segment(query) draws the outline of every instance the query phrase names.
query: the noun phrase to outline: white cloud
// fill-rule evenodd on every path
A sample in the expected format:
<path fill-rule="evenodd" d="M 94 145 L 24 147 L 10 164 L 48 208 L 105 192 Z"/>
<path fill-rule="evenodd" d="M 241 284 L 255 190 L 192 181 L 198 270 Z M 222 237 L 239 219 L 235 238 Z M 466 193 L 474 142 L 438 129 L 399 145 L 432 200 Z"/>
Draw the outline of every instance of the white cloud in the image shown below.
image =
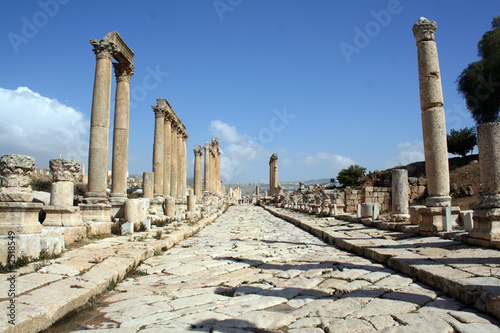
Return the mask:
<path fill-rule="evenodd" d="M 246 171 L 253 170 L 256 166 L 255 161 L 259 161 L 259 165 L 263 159 L 269 158 L 271 154 L 268 150 L 251 140 L 248 135 L 239 134 L 235 127 L 217 120 L 211 122 L 210 129 L 212 134 L 218 136 L 221 143 L 221 178 L 223 182 L 230 183 L 234 176 L 236 176 Z"/>
<path fill-rule="evenodd" d="M 351 165 L 355 164 L 355 161 L 347 157 L 326 152 L 319 152 L 313 155 L 308 155 L 302 158 L 299 163 L 306 166 L 314 166 L 319 165 L 332 174 L 336 174 L 341 170 Z"/>
<path fill-rule="evenodd" d="M 240 143 L 245 141 L 245 136 L 238 133 L 235 126 L 230 126 L 229 124 L 221 122 L 220 120 L 213 120 L 210 125 L 210 129 L 212 134 L 217 137 L 222 141 L 226 142 L 230 144 L 235 143 Z"/>
<path fill-rule="evenodd" d="M 82 113 L 55 100 L 42 96 L 26 87 L 20 87 L 14 90 L 0 88 L 0 154 L 23 154 L 36 157 L 36 166 L 48 166 L 48 161 L 59 156 L 78 159 L 81 163 L 86 163 L 88 152 L 88 144 L 89 120 L 84 118 Z"/>
<path fill-rule="evenodd" d="M 406 142 L 397 144 L 397 148 L 399 149 L 400 153 L 396 156 L 391 159 L 384 164 L 384 168 L 390 168 L 401 165 L 406 165 L 414 162 L 421 161 L 425 160 L 424 150 L 422 141 L 417 141 L 413 142 Z"/>

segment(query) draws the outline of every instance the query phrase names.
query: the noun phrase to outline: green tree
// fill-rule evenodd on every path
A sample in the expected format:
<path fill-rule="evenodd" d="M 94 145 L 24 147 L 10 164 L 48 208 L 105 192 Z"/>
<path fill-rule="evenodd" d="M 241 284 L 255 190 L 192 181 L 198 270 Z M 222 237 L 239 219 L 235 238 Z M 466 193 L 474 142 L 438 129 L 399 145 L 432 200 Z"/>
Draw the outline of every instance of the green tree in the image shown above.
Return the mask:
<path fill-rule="evenodd" d="M 477 137 L 474 127 L 469 127 L 471 128 L 466 127 L 458 131 L 451 128 L 450 134 L 447 135 L 448 152 L 454 154 L 459 155 L 464 158 L 468 153 L 472 152 L 473 148 L 477 145 Z"/>
<path fill-rule="evenodd" d="M 339 173 L 337 178 L 340 183 L 345 186 L 352 186 L 356 185 L 359 181 L 365 174 L 366 168 L 362 167 L 358 165 L 352 165 L 345 169 L 341 170 Z"/>
<path fill-rule="evenodd" d="M 462 71 L 457 80 L 458 87 L 457 90 L 465 99 L 467 108 L 478 125 L 489 122 L 495 122 L 500 120 L 499 114 L 500 106 L 500 16 L 494 18 L 492 22 L 492 30 L 486 32 L 478 44 L 478 54 L 482 59 L 469 64 L 467 68 Z"/>

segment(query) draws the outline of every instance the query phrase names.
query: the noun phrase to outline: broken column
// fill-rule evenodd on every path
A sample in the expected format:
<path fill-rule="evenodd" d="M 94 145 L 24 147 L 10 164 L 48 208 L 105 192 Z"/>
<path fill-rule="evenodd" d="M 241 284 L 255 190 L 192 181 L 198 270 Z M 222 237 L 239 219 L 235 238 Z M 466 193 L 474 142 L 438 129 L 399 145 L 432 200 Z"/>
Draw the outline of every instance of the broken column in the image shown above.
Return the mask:
<path fill-rule="evenodd" d="M 0 180 L 1 184 L 0 191 L 0 264 L 6 265 L 8 256 L 9 242 L 15 239 L 15 258 L 19 258 L 22 255 L 29 257 L 38 258 L 40 253 L 40 235 L 42 231 L 42 226 L 38 220 L 38 216 L 39 212 L 44 205 L 40 203 L 32 203 L 33 195 L 31 187 L 31 178 L 34 170 L 35 160 L 32 156 L 13 155 L 3 155 L 0 159 Z"/>
<path fill-rule="evenodd" d="M 194 151 L 195 158 L 194 161 L 194 192 L 196 197 L 198 201 L 200 201 L 202 197 L 202 160 L 203 150 L 201 146 L 200 145 L 196 145 Z"/>
<path fill-rule="evenodd" d="M 152 172 L 144 172 L 143 175 L 143 198 L 153 200 L 154 196 L 154 189 L 153 191 L 154 185 L 154 173 Z"/>
<path fill-rule="evenodd" d="M 423 136 L 427 182 L 427 188 L 429 196 L 426 203 L 427 208 L 419 211 L 422 216 L 422 220 L 419 226 L 419 232 L 424 235 L 432 235 L 434 231 L 442 231 L 446 216 L 446 209 L 451 203 L 449 179 L 449 172 L 445 115 L 443 107 L 443 98 L 438 56 L 435 40 L 436 22 L 421 17 L 413 27 L 413 34 L 417 41 L 420 97 Z M 458 218 L 459 209 L 454 206 L 452 216 Z"/>
<path fill-rule="evenodd" d="M 487 123 L 477 126 L 478 144 L 480 168 L 482 193 L 479 209 L 474 212 L 473 216 L 474 224 L 473 229 L 469 231 L 469 235 L 474 238 L 489 240 L 500 240 L 500 122 Z"/>
<path fill-rule="evenodd" d="M 77 175 L 80 170 L 80 162 L 73 159 L 58 158 L 49 160 L 49 164 L 53 178 L 50 205 L 43 208 L 46 214 L 46 217 L 43 223 L 44 226 L 63 226 L 68 227 L 79 226 L 83 226 L 83 222 L 78 207 L 74 206 L 74 185 Z"/>
<path fill-rule="evenodd" d="M 410 218 L 409 211 L 409 193 L 408 174 L 408 170 L 404 169 L 394 169 L 392 172 L 392 219 L 395 221 L 405 221 Z"/>

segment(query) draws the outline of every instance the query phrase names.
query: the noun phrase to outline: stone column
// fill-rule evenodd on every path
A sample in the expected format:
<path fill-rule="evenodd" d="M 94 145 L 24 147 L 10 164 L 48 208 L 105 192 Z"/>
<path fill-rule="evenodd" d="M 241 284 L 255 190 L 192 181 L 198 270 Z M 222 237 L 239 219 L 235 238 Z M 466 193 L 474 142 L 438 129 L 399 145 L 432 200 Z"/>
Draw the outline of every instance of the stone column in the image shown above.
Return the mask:
<path fill-rule="evenodd" d="M 171 189 L 171 160 L 172 156 L 171 151 L 172 146 L 171 143 L 171 130 L 172 132 L 171 121 L 172 119 L 170 114 L 167 110 L 164 122 L 164 163 L 163 194 L 166 196 L 170 195 Z"/>
<path fill-rule="evenodd" d="M 143 175 L 143 198 L 147 198 L 148 199 L 153 200 L 154 196 L 154 189 L 153 191 L 154 185 L 154 173 L 152 172 L 144 172 Z"/>
<path fill-rule="evenodd" d="M 277 153 L 274 153 L 271 157 L 269 162 L 270 168 L 270 183 L 269 196 L 273 196 L 276 194 L 278 194 L 277 190 L 278 186 L 278 168 L 277 163 L 278 157 Z"/>
<path fill-rule="evenodd" d="M 404 169 L 393 169 L 392 174 L 392 219 L 395 221 L 404 221 L 410 219 L 409 210 L 409 195 L 408 174 L 408 170 Z"/>
<path fill-rule="evenodd" d="M 175 198 L 177 195 L 177 179 L 178 165 L 177 142 L 177 131 L 179 124 L 176 122 L 172 121 L 171 142 L 171 177 L 170 182 L 171 180 L 171 185 L 170 196 Z"/>
<path fill-rule="evenodd" d="M 204 191 L 210 192 L 210 146 L 208 142 L 206 142 L 204 146 L 205 153 L 204 158 Z"/>
<path fill-rule="evenodd" d="M 30 184 L 35 162 L 33 157 L 22 155 L 3 155 L 0 159 L 0 180 L 1 184 L 0 193 L 0 250 L 0 264 L 6 265 L 7 261 L 9 236 L 15 236 L 16 240 L 15 255 L 17 259 L 22 255 L 38 258 L 40 253 L 40 235 L 42 231 L 42 227 L 38 220 L 38 214 L 43 206 L 41 203 L 32 203 L 33 196 Z"/>
<path fill-rule="evenodd" d="M 219 149 L 217 149 L 217 155 L 216 160 L 217 158 L 216 169 L 216 180 L 217 178 L 216 189 L 217 195 L 221 196 L 221 187 L 220 168 L 220 163 L 221 153 Z"/>
<path fill-rule="evenodd" d="M 427 179 L 427 188 L 429 196 L 426 203 L 427 207 L 419 210 L 421 221 L 419 225 L 419 233 L 425 236 L 429 236 L 437 232 L 448 229 L 458 224 L 459 207 L 450 207 L 451 201 L 449 179 L 449 171 L 445 117 L 438 56 L 435 40 L 436 22 L 421 18 L 413 27 L 413 33 L 417 42 L 419 75 L 420 97 L 425 160 Z"/>
<path fill-rule="evenodd" d="M 469 233 L 470 237 L 489 240 L 500 240 L 500 122 L 484 123 L 477 127 L 479 156 L 482 194 L 479 209 L 475 211 L 473 216 L 474 222 L 474 227 Z"/>
<path fill-rule="evenodd" d="M 164 165 L 163 167 L 164 149 L 164 125 L 165 111 L 155 106 L 152 106 L 155 114 L 155 127 L 154 138 L 153 161 L 154 183 L 154 195 L 155 199 L 163 196 L 163 173 Z"/>
<path fill-rule="evenodd" d="M 181 151 L 182 159 L 182 168 L 181 172 L 182 180 L 182 197 L 185 198 L 187 197 L 187 141 L 188 135 L 184 131 L 182 138 L 182 147 Z"/>
<path fill-rule="evenodd" d="M 111 68 L 113 53 L 116 51 L 113 43 L 106 40 L 98 40 L 92 39 L 91 43 L 94 47 L 93 51 L 96 55 L 96 66 L 93 95 L 91 117 L 90 141 L 89 148 L 88 179 L 88 191 L 85 195 L 89 203 L 106 202 L 108 147 L 111 84 Z"/>
<path fill-rule="evenodd" d="M 427 202 L 427 207 L 445 207 L 450 206 L 451 200 L 449 193 L 450 188 L 449 179 L 449 170 L 447 144 L 447 137 L 445 119 L 445 113 L 443 107 L 443 98 L 440 72 L 437 49 L 435 41 L 435 32 L 437 28 L 436 22 L 428 20 L 424 18 L 420 18 L 418 22 L 413 26 L 413 32 L 417 42 L 420 94 L 420 101 L 422 113 L 422 123 L 427 183 L 427 187 L 429 195 Z"/>
<path fill-rule="evenodd" d="M 196 145 L 194 151 L 195 158 L 194 161 L 194 192 L 197 199 L 200 200 L 202 197 L 202 160 L 203 150 L 201 146 L 200 145 Z"/>
<path fill-rule="evenodd" d="M 130 85 L 130 79 L 134 72 L 133 65 L 129 64 L 125 65 L 115 62 L 114 67 L 117 81 L 115 101 L 114 127 L 113 138 L 112 176 L 112 186 L 111 197 L 121 197 L 124 205 L 127 195 L 127 180 L 128 158 L 129 128 Z"/>
<path fill-rule="evenodd" d="M 182 156 L 182 147 L 183 149 L 182 138 L 183 134 L 181 129 L 179 129 L 177 133 L 177 154 L 176 158 L 177 164 L 177 175 L 176 173 L 177 179 L 176 181 L 177 185 L 177 197 L 182 197 L 183 192 L 182 191 L 182 171 L 183 167 Z"/>

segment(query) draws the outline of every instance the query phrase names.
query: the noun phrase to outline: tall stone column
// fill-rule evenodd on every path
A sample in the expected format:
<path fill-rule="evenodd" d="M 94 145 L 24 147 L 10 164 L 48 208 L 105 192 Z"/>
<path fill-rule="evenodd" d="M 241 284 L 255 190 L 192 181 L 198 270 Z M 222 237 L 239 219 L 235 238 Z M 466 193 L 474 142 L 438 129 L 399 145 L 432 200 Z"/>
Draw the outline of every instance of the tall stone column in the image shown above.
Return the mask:
<path fill-rule="evenodd" d="M 221 184 L 220 171 L 220 167 L 221 153 L 218 149 L 217 156 L 216 172 L 217 182 L 216 187 L 217 195 L 221 196 Z"/>
<path fill-rule="evenodd" d="M 410 219 L 409 210 L 409 195 L 408 174 L 408 170 L 404 169 L 393 169 L 392 174 L 392 217 L 394 221 L 404 221 Z"/>
<path fill-rule="evenodd" d="M 449 193 L 450 188 L 449 179 L 449 170 L 447 144 L 447 138 L 441 79 L 437 49 L 435 41 L 435 32 L 437 28 L 436 22 L 428 20 L 424 18 L 420 18 L 418 22 L 413 26 L 413 32 L 417 42 L 420 95 L 420 101 L 422 113 L 422 123 L 427 180 L 427 185 L 429 196 L 427 203 L 427 207 L 443 207 L 450 206 L 451 200 Z"/>
<path fill-rule="evenodd" d="M 469 235 L 474 238 L 490 240 L 500 240 L 500 122 L 480 124 L 477 128 L 479 156 L 482 194 L 479 209 L 475 211 L 473 217 L 474 221 L 474 225 L 473 229 L 469 231 Z"/>
<path fill-rule="evenodd" d="M 204 162 L 204 191 L 210 192 L 210 170 L 211 172 L 210 163 L 210 145 L 207 141 L 204 146 L 205 153 Z"/>
<path fill-rule="evenodd" d="M 93 51 L 96 55 L 96 66 L 93 95 L 91 117 L 90 141 L 89 148 L 88 179 L 88 191 L 85 195 L 89 203 L 100 202 L 106 202 L 107 174 L 108 152 L 109 119 L 110 115 L 111 77 L 111 68 L 113 53 L 116 51 L 113 43 L 106 40 L 98 40 L 92 39 L 91 43 L 94 47 Z"/>
<path fill-rule="evenodd" d="M 177 133 L 177 175 L 176 173 L 177 179 L 177 195 L 178 197 L 182 197 L 182 171 L 183 167 L 182 158 L 182 147 L 183 149 L 182 138 L 183 134 L 181 128 Z"/>
<path fill-rule="evenodd" d="M 154 138 L 153 161 L 154 183 L 154 193 L 155 199 L 163 195 L 163 173 L 164 165 L 163 167 L 164 149 L 164 125 L 165 111 L 155 106 L 153 108 L 155 115 L 155 127 Z"/>
<path fill-rule="evenodd" d="M 277 153 L 274 153 L 271 157 L 269 162 L 270 168 L 270 186 L 269 195 L 271 196 L 275 196 L 273 195 L 278 194 L 277 190 L 278 186 L 278 168 L 277 163 L 278 157 Z"/>
<path fill-rule="evenodd" d="M 196 145 L 194 151 L 195 158 L 194 161 L 194 192 L 197 199 L 197 200 L 201 200 L 202 196 L 202 160 L 203 150 L 201 146 L 200 145 Z"/>
<path fill-rule="evenodd" d="M 113 63 L 117 81 L 115 101 L 114 127 L 113 138 L 112 176 L 112 186 L 111 197 L 122 197 L 123 203 L 125 202 L 127 195 L 127 179 L 128 157 L 129 129 L 130 84 L 130 79 L 134 72 L 133 65 L 129 64 L 125 65 L 118 63 Z"/>
<path fill-rule="evenodd" d="M 177 132 L 179 124 L 176 122 L 172 121 L 171 142 L 171 185 L 170 196 L 175 198 L 177 195 L 177 179 L 178 165 L 177 142 Z"/>
<path fill-rule="evenodd" d="M 182 148 L 181 152 L 182 156 L 182 170 L 181 174 L 182 178 L 182 197 L 185 198 L 187 197 L 187 141 L 188 135 L 184 131 L 182 138 Z"/>
<path fill-rule="evenodd" d="M 435 41 L 436 22 L 421 17 L 413 27 L 413 33 L 417 43 L 420 96 L 423 138 L 427 181 L 427 188 L 429 196 L 426 203 L 427 208 L 418 211 L 422 219 L 419 226 L 419 232 L 423 235 L 431 235 L 435 232 L 444 230 L 449 226 L 457 225 L 459 211 L 458 207 L 445 208 L 451 205 L 449 177 L 449 170 L 447 144 L 447 139 L 440 70 L 437 49 Z"/>
<path fill-rule="evenodd" d="M 171 189 L 171 161 L 172 155 L 171 151 L 172 147 L 171 142 L 171 130 L 172 132 L 171 122 L 172 118 L 168 110 L 164 119 L 164 161 L 163 184 L 163 194 L 166 196 L 170 195 Z"/>

